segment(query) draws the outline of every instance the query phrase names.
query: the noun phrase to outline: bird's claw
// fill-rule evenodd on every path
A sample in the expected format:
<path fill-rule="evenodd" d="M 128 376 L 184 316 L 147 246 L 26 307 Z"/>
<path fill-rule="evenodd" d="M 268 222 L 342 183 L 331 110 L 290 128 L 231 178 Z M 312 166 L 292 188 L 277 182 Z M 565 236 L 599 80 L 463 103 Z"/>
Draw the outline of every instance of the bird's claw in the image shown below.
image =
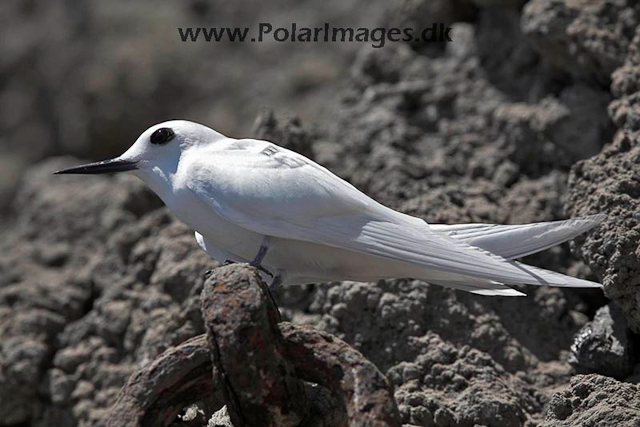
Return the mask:
<path fill-rule="evenodd" d="M 282 284 L 282 275 L 280 270 L 276 276 L 275 274 L 275 278 L 272 274 L 273 279 L 271 283 L 269 285 L 269 289 L 272 293 L 278 290 L 280 285 Z"/>
<path fill-rule="evenodd" d="M 274 274 L 270 272 L 270 271 L 265 268 L 261 266 L 257 266 L 258 270 L 268 275 L 273 278 L 274 276 Z"/>

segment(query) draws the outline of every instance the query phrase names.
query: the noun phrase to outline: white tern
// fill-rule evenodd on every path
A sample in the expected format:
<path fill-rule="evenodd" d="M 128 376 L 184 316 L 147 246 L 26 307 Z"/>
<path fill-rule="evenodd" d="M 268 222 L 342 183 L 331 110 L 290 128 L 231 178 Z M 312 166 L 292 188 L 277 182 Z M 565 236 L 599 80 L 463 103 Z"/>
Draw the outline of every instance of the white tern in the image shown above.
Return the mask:
<path fill-rule="evenodd" d="M 211 256 L 220 262 L 248 262 L 272 276 L 272 286 L 346 280 L 365 282 L 395 278 L 414 278 L 430 283 L 484 295 L 518 296 L 523 294 L 507 285 L 525 284 L 576 287 L 603 287 L 599 284 L 523 264 L 513 260 L 545 249 L 568 240 L 600 223 L 606 216 L 597 215 L 561 221 L 516 225 L 473 224 L 455 225 L 427 224 L 424 220 L 395 211 L 377 202 L 325 168 L 302 155 L 264 140 L 229 138 L 205 126 L 187 121 L 177 120 L 158 124 L 146 130 L 126 152 L 116 158 L 61 170 L 58 174 L 92 174 L 131 171 L 148 185 L 178 218 L 194 229 L 198 244 Z"/>

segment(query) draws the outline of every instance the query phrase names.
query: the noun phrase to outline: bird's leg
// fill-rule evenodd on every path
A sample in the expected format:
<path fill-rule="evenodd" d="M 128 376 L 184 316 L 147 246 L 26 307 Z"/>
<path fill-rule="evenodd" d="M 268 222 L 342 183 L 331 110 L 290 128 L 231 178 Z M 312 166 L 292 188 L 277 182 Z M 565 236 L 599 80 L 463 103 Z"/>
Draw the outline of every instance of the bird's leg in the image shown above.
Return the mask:
<path fill-rule="evenodd" d="M 264 238 L 261 244 L 258 252 L 254 259 L 250 262 L 250 265 L 259 268 L 262 261 L 266 255 L 266 254 L 268 250 L 269 240 L 269 236 L 264 236 Z"/>
<path fill-rule="evenodd" d="M 278 270 L 273 278 L 272 282 L 269 285 L 270 292 L 271 291 L 277 291 L 279 287 L 282 283 L 282 271 Z"/>
<path fill-rule="evenodd" d="M 282 282 L 282 270 L 277 270 L 275 275 L 269 271 L 264 268 L 260 265 L 267 253 L 269 245 L 269 236 L 265 236 L 256 256 L 250 263 L 250 265 L 256 267 L 261 271 L 273 278 L 269 286 L 270 291 L 275 291 Z"/>

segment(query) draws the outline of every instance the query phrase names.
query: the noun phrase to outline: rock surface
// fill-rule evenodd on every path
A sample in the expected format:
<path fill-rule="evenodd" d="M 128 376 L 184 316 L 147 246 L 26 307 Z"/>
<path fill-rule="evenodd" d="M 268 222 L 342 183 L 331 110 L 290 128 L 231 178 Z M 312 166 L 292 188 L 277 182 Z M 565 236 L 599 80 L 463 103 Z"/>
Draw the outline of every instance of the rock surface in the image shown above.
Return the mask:
<path fill-rule="evenodd" d="M 614 301 L 623 309 L 630 328 L 640 334 L 640 254 L 640 220 L 639 213 L 640 178 L 637 171 L 640 160 L 640 108 L 638 93 L 640 89 L 640 30 L 637 24 L 625 32 L 631 41 L 616 63 L 620 65 L 611 75 L 611 93 L 613 98 L 608 107 L 608 113 L 617 130 L 612 142 L 605 147 L 600 154 L 576 164 L 570 177 L 567 210 L 572 215 L 585 214 L 589 212 L 606 212 L 610 218 L 597 231 L 583 239 L 578 240 L 576 249 L 589 266 L 601 276 L 606 296 Z M 629 25 L 626 19 L 638 20 L 638 6 L 631 9 L 622 2 L 613 2 L 606 12 L 602 12 L 614 26 Z M 612 25 L 608 25 L 597 30 L 610 29 Z"/>
<path fill-rule="evenodd" d="M 617 378 L 625 378 L 632 373 L 636 355 L 634 338 L 628 329 L 624 316 L 620 308 L 612 304 L 599 308 L 593 320 L 582 327 L 575 337 L 571 350 L 572 354 L 569 361 L 580 369 Z"/>
<path fill-rule="evenodd" d="M 529 258 L 526 262 L 605 283 L 605 295 L 620 305 L 630 329 L 640 332 L 638 167 L 640 152 L 638 7 L 624 1 L 590 2 L 532 0 L 520 10 L 521 1 L 474 1 L 473 23 L 454 23 L 454 43 L 425 51 L 404 44 L 360 51 L 343 83 L 342 99 L 309 98 L 325 111 L 321 132 L 307 132 L 295 122 L 263 117 L 254 133 L 314 154 L 315 159 L 383 203 L 431 222 L 479 222 L 518 223 L 604 212 L 609 216 L 602 226 L 572 244 L 580 260 L 564 245 Z M 168 349 L 204 332 L 199 303 L 204 271 L 218 265 L 197 247 L 192 231 L 177 221 L 141 183 L 132 177 L 51 177 L 51 172 L 79 161 L 60 157 L 28 168 L 11 200 L 12 216 L 0 224 L 0 425 L 61 426 L 100 426 L 128 376 Z M 372 360 L 394 386 L 402 422 L 422 426 L 524 425 L 572 425 L 599 421 L 613 424 L 632 420 L 637 407 L 637 386 L 592 374 L 573 378 L 569 358 L 573 337 L 606 302 L 600 292 L 526 287 L 527 298 L 490 298 L 455 292 L 408 279 L 365 284 L 348 282 L 284 288 L 276 297 L 285 318 L 296 324 L 308 324 L 339 336 Z M 33 74 L 13 78 L 0 89 L 0 103 L 16 106 L 2 119 L 11 125 L 9 156 L 4 156 L 2 172 L 14 177 L 12 158 L 35 159 L 54 152 L 114 156 L 148 124 L 176 112 L 214 125 L 228 117 L 221 109 L 188 97 L 163 109 L 164 59 L 183 68 L 171 72 L 193 78 L 193 64 L 171 50 L 153 51 L 143 38 L 134 50 L 149 52 L 148 68 L 158 71 L 145 79 L 130 71 L 118 80 L 119 64 L 131 64 L 131 52 L 117 50 L 104 69 L 81 69 L 90 94 L 59 94 L 38 111 L 29 94 L 22 104 L 9 95 L 31 85 Z M 71 133 L 87 147 L 49 147 L 41 154 L 26 145 L 17 150 L 15 141 L 34 140 L 43 132 L 66 141 Z M 33 40 L 24 46 L 3 47 L 1 70 L 13 70 L 34 53 Z M 10 12 L 30 14 L 36 23 L 46 15 L 40 7 L 21 9 L 14 2 Z M 82 102 L 60 105 L 64 96 L 71 101 L 94 99 L 95 107 L 85 110 Z M 606 372 L 637 383 L 640 366 L 631 374 Z M 191 1 L 189 8 L 206 17 L 207 7 Z M 218 93 L 220 82 L 204 88 L 201 93 Z M 60 26 L 59 31 L 90 31 L 77 26 Z M 54 59 L 38 55 L 44 69 Z M 284 67 L 277 54 L 271 53 L 278 70 Z M 125 145 L 114 147 L 105 142 L 123 139 Z M 211 78 L 206 65 L 196 75 Z M 241 96 L 229 108 L 252 100 Z M 45 120 L 53 110 L 63 119 Z M 180 85 L 170 96 L 188 90 Z M 308 79 L 296 88 L 299 97 Z M 241 4 L 227 12 L 240 14 Z M 50 2 L 52 10 L 64 2 Z M 448 14 L 454 20 L 468 17 Z"/>
<path fill-rule="evenodd" d="M 568 389 L 553 396 L 545 420 L 541 425 L 546 427 L 587 425 L 600 426 L 636 426 L 640 424 L 640 388 L 636 385 L 619 382 L 611 378 L 595 375 L 578 375 L 572 379 Z"/>
<path fill-rule="evenodd" d="M 250 270 L 243 266 L 224 266 L 212 272 L 208 278 L 202 294 L 202 313 L 212 360 L 215 368 L 212 374 L 217 396 L 225 402 L 232 423 L 238 425 L 274 427 L 281 426 L 298 426 L 308 413 L 310 404 L 306 396 L 304 382 L 296 376 L 295 366 L 286 357 L 284 339 L 277 325 L 282 318 L 269 293 L 266 285 L 259 278 L 257 270 Z"/>
<path fill-rule="evenodd" d="M 200 300 L 206 333 L 169 349 L 133 374 L 119 393 L 116 403 L 110 411 L 107 426 L 119 427 L 124 425 L 134 427 L 181 425 L 186 422 L 230 423 L 237 426 L 310 427 L 338 427 L 353 425 L 400 427 L 398 411 L 389 382 L 379 370 L 360 353 L 336 337 L 309 327 L 283 322 L 266 284 L 260 279 L 259 270 L 244 264 L 224 266 L 208 272 Z M 217 410 L 225 403 L 224 411 Z"/>
<path fill-rule="evenodd" d="M 632 45 L 640 12 L 635 4 L 625 1 L 557 1 L 531 0 L 524 7 L 522 27 L 544 59 L 554 65 L 570 73 L 577 78 L 591 80 L 601 84 L 608 84 L 611 80 L 611 74 L 624 63 L 628 52 Z"/>

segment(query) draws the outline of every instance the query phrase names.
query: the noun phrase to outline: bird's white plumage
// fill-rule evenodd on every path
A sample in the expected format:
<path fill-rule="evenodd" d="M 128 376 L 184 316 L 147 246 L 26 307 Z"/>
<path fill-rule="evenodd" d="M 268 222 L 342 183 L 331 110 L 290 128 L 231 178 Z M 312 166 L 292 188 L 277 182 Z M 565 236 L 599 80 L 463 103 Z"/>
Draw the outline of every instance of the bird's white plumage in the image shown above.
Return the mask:
<path fill-rule="evenodd" d="M 177 120 L 156 126 L 172 126 L 177 136 L 177 148 L 163 148 L 165 154 L 141 166 L 138 175 L 156 191 L 174 213 L 194 229 L 198 242 L 206 251 L 219 260 L 248 261 L 254 257 L 265 237 L 269 237 L 269 249 L 263 263 L 265 268 L 283 273 L 285 283 L 326 280 L 374 280 L 380 278 L 411 277 L 446 286 L 486 295 L 521 295 L 506 284 L 548 284 L 560 286 L 596 287 L 601 285 L 507 260 L 544 249 L 573 237 L 597 224 L 602 218 L 593 218 L 517 226 L 497 226 L 482 224 L 451 226 L 438 225 L 431 227 L 423 220 L 397 212 L 380 204 L 321 166 L 299 154 L 265 141 L 227 138 L 201 125 Z M 145 148 L 134 147 L 149 136 L 143 134 L 130 151 L 144 158 Z"/>
<path fill-rule="evenodd" d="M 513 259 L 523 257 L 549 248 L 571 239 L 587 231 L 602 222 L 607 217 L 601 214 L 577 218 L 567 220 L 516 225 L 478 224 L 460 224 L 456 225 L 430 224 L 431 229 L 445 233 L 450 236 L 474 246 L 479 247 L 508 259 Z"/>

